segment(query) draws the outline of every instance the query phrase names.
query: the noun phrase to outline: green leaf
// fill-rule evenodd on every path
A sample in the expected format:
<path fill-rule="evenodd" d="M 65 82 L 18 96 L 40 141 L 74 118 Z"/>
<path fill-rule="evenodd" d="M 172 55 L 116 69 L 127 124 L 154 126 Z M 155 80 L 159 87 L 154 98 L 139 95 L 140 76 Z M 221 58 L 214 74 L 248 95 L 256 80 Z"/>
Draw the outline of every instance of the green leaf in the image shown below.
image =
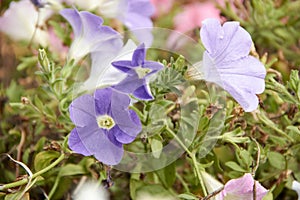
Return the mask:
<path fill-rule="evenodd" d="M 159 158 L 163 148 L 162 139 L 162 138 L 156 135 L 156 136 L 149 138 L 150 143 L 152 152 L 152 154 L 155 158 Z"/>
<path fill-rule="evenodd" d="M 130 196 L 132 199 L 136 199 L 136 192 L 138 189 L 139 188 L 140 188 L 145 185 L 145 183 L 139 180 L 139 178 L 140 174 L 136 173 L 137 174 L 131 174 L 130 185 Z"/>
<path fill-rule="evenodd" d="M 164 187 L 168 188 L 172 187 L 176 179 L 176 168 L 175 162 L 174 162 L 169 165 L 155 172 L 161 181 L 164 186 Z"/>
<path fill-rule="evenodd" d="M 20 71 L 25 69 L 31 66 L 36 65 L 37 61 L 38 61 L 36 56 L 31 56 L 33 57 L 25 57 L 21 58 L 21 63 L 17 66 L 17 70 Z"/>
<path fill-rule="evenodd" d="M 39 171 L 43 169 L 49 165 L 52 161 L 60 156 L 60 153 L 55 151 L 44 151 L 37 154 L 34 160 L 34 167 L 36 171 Z"/>
<path fill-rule="evenodd" d="M 268 162 L 269 160 L 270 165 L 278 169 L 285 169 L 286 161 L 283 155 L 277 152 L 268 152 L 267 156 L 268 158 Z"/>
<path fill-rule="evenodd" d="M 273 196 L 272 192 L 270 190 L 263 198 L 262 200 L 273 200 L 274 199 Z"/>
<path fill-rule="evenodd" d="M 178 92 L 178 89 L 174 86 L 182 84 L 184 82 L 184 78 L 183 77 L 179 72 L 172 68 L 168 67 L 169 68 L 165 68 L 161 71 L 158 74 L 156 81 L 154 82 L 158 88 L 161 88 L 165 90 L 165 91 L 169 91 Z"/>
<path fill-rule="evenodd" d="M 16 81 L 12 80 L 10 83 L 9 87 L 6 90 L 6 94 L 9 99 L 10 102 L 20 102 L 21 97 L 24 93 L 23 87 L 16 83 Z"/>
<path fill-rule="evenodd" d="M 294 126 L 289 126 L 285 128 L 288 130 L 288 134 L 297 141 L 300 141 L 300 131 L 298 127 Z"/>
<path fill-rule="evenodd" d="M 246 172 L 248 171 L 244 169 L 239 165 L 235 162 L 231 161 L 227 162 L 226 161 L 225 165 L 230 168 L 238 172 Z"/>
<path fill-rule="evenodd" d="M 194 195 L 190 193 L 185 193 L 178 195 L 179 198 L 189 200 L 198 200 L 199 198 Z"/>
<path fill-rule="evenodd" d="M 250 154 L 247 150 L 243 149 L 237 152 L 238 157 L 237 155 L 238 160 L 239 158 L 239 163 L 243 165 L 244 168 L 245 166 L 248 170 L 252 164 L 253 160 Z"/>
<path fill-rule="evenodd" d="M 43 102 L 42 102 L 38 96 L 39 95 L 35 95 L 34 100 L 34 104 L 38 109 L 42 111 L 45 106 Z"/>
<path fill-rule="evenodd" d="M 72 164 L 68 164 L 62 167 L 61 168 L 59 172 L 58 176 L 70 176 L 75 175 L 86 174 L 86 172 L 84 168 L 82 167 L 84 166 Z"/>
<path fill-rule="evenodd" d="M 22 103 L 13 102 L 11 103 L 8 104 L 13 108 L 17 108 L 22 109 L 26 106 Z"/>
<path fill-rule="evenodd" d="M 162 186 L 157 184 L 153 184 L 149 185 L 146 185 L 141 187 L 136 191 L 136 195 L 138 198 L 139 199 L 143 199 L 143 197 L 148 195 L 152 197 L 150 198 L 158 198 L 156 199 L 171 197 L 170 193 Z"/>

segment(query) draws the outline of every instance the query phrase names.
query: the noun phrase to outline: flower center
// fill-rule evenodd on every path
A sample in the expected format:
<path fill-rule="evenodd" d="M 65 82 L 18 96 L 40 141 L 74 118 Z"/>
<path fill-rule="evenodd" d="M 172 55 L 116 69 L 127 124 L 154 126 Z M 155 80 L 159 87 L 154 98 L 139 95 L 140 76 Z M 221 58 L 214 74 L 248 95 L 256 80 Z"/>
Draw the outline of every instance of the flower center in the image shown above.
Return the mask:
<path fill-rule="evenodd" d="M 143 78 L 152 71 L 151 69 L 147 68 L 137 67 L 135 70 L 137 74 L 139 79 L 142 79 Z"/>
<path fill-rule="evenodd" d="M 107 115 L 100 115 L 102 116 L 98 116 L 97 119 L 97 123 L 99 127 L 105 129 L 109 130 L 115 126 L 115 122 L 114 122 L 113 118 Z"/>

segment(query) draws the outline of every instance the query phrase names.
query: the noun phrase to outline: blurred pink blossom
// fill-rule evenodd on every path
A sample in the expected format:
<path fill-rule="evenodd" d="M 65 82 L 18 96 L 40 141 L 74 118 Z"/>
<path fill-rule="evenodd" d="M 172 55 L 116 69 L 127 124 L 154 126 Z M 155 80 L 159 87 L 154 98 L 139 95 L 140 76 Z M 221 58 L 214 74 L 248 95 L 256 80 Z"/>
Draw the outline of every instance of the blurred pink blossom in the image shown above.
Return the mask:
<path fill-rule="evenodd" d="M 51 45 L 49 47 L 50 51 L 58 55 L 60 58 L 65 59 L 67 56 L 69 49 L 69 47 L 64 45 L 61 39 L 56 35 L 54 30 L 52 29 L 54 28 L 50 28 L 48 31 L 49 37 L 49 41 Z"/>
<path fill-rule="evenodd" d="M 220 11 L 216 8 L 214 3 L 212 1 L 209 1 L 205 2 L 201 2 L 203 3 L 198 2 L 192 3 L 185 6 L 184 7 L 183 12 L 182 12 L 175 16 L 174 20 L 175 30 L 179 31 L 184 33 L 199 27 L 201 27 L 201 23 L 204 19 L 209 18 L 216 18 L 221 20 L 220 15 Z"/>
<path fill-rule="evenodd" d="M 195 2 L 184 6 L 183 11 L 174 17 L 174 22 L 175 30 L 182 33 L 188 34 L 188 32 L 194 29 L 199 28 L 201 27 L 201 23 L 204 19 L 209 18 L 215 18 L 220 20 L 221 22 L 220 12 L 215 6 L 214 2 L 212 1 L 208 1 L 206 2 Z M 179 48 L 184 44 L 186 39 L 185 37 L 181 38 L 179 38 L 179 34 L 177 33 L 172 33 L 169 37 L 167 43 L 168 47 L 173 48 Z"/>
<path fill-rule="evenodd" d="M 150 0 L 153 5 L 155 8 L 155 14 L 154 12 L 153 17 L 157 17 L 161 15 L 166 14 L 170 11 L 173 5 L 174 1 L 175 0 Z"/>

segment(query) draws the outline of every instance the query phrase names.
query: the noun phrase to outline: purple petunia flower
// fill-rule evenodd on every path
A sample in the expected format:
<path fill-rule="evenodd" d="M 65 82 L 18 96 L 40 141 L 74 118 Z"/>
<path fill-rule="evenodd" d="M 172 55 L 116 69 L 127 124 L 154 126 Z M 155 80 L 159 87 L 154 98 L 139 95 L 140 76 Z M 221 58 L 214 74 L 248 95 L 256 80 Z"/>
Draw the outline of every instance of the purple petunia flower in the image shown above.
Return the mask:
<path fill-rule="evenodd" d="M 124 60 L 112 62 L 112 65 L 121 71 L 127 74 L 127 77 L 113 87 L 120 91 L 133 94 L 137 98 L 145 100 L 149 100 L 153 99 L 151 92 L 148 85 L 148 77 L 152 74 L 157 72 L 163 68 L 163 65 L 157 62 L 149 61 L 145 60 L 146 54 L 145 45 L 141 43 L 134 52 L 131 60 Z"/>
<path fill-rule="evenodd" d="M 107 88 L 103 89 L 95 90 L 94 96 L 88 95 L 84 95 L 77 98 L 72 102 L 69 108 L 71 121 L 77 126 L 71 132 L 68 143 L 71 149 L 76 152 L 86 156 L 93 155 L 100 161 L 108 165 L 116 165 L 121 161 L 123 154 L 123 144 L 131 143 L 142 129 L 140 120 L 134 111 L 128 109 L 130 102 L 130 98 L 125 94 L 119 92 L 111 88 Z"/>
<path fill-rule="evenodd" d="M 102 25 L 104 21 L 100 17 L 91 13 L 84 11 L 79 12 L 74 9 L 65 9 L 59 12 L 71 25 L 73 29 L 74 35 L 74 40 L 70 48 L 69 55 L 70 59 L 75 59 L 75 63 L 89 53 L 100 52 L 104 54 L 116 54 L 122 48 L 123 44 L 121 35 L 110 27 Z"/>
<path fill-rule="evenodd" d="M 255 181 L 250 173 L 248 173 L 243 176 L 239 178 L 230 180 L 225 184 L 224 188 L 220 194 L 217 199 L 224 200 L 228 199 L 233 200 L 253 200 L 253 192 L 254 184 L 255 182 L 255 186 L 256 200 L 262 200 L 263 197 L 267 194 L 268 190 L 267 190 L 257 181 Z"/>
<path fill-rule="evenodd" d="M 251 37 L 247 31 L 240 27 L 238 22 L 226 22 L 222 27 L 218 20 L 214 19 L 208 19 L 203 21 L 203 25 L 200 32 L 202 42 L 206 49 L 203 56 L 203 67 L 201 71 L 203 73 L 205 81 L 215 82 L 229 92 L 243 108 L 246 112 L 250 112 L 256 109 L 258 105 L 258 97 L 255 95 L 262 93 L 265 87 L 265 83 L 264 79 L 266 75 L 266 71 L 264 65 L 259 60 L 254 57 L 249 55 L 252 43 Z"/>
<path fill-rule="evenodd" d="M 150 0 L 122 0 L 127 3 L 127 7 L 126 12 L 125 12 L 117 17 L 118 19 L 124 23 L 124 25 L 128 27 L 128 29 L 132 31 L 135 35 L 139 41 L 144 43 L 148 46 L 152 44 L 153 38 L 153 36 L 151 32 L 153 25 L 153 21 L 152 23 L 151 17 L 154 13 L 155 10 L 153 5 L 151 4 Z"/>
<path fill-rule="evenodd" d="M 153 5 L 151 4 L 150 0 L 113 0 L 115 1 L 107 0 L 103 0 L 99 5 L 99 9 L 100 13 L 107 17 L 112 18 L 116 18 L 122 22 L 130 31 L 132 31 L 139 41 L 144 43 L 148 46 L 152 45 L 153 37 L 151 31 L 152 31 L 153 25 L 151 18 L 155 10 Z"/>

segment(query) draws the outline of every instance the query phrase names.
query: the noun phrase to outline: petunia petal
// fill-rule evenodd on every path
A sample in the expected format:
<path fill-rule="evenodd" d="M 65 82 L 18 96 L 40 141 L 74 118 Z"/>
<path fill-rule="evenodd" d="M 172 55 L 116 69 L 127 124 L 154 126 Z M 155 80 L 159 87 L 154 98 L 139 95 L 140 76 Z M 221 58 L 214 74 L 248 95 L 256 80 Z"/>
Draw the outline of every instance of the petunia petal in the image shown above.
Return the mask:
<path fill-rule="evenodd" d="M 134 52 L 133 54 L 132 61 L 132 66 L 141 66 L 144 62 L 146 55 L 145 44 L 141 43 L 143 44 L 140 44 Z"/>
<path fill-rule="evenodd" d="M 143 68 L 147 68 L 153 70 L 148 74 L 147 75 L 147 76 L 151 74 L 155 73 L 160 70 L 162 70 L 164 66 L 162 66 L 164 65 L 158 62 L 150 61 L 145 61 L 143 65 Z"/>
<path fill-rule="evenodd" d="M 96 51 L 91 53 L 91 57 L 92 63 L 91 70 L 89 78 L 85 81 L 81 89 L 82 90 L 92 90 L 98 87 L 102 87 L 101 88 L 110 86 L 118 84 L 121 81 L 126 78 L 127 75 L 121 71 L 117 69 L 111 65 L 112 62 L 118 59 L 123 60 L 130 60 L 132 57 L 134 51 L 137 46 L 135 44 L 132 40 L 128 40 L 126 44 L 120 51 L 121 52 L 110 52 Z M 127 62 L 131 63 L 131 61 Z"/>
<path fill-rule="evenodd" d="M 88 151 L 82 142 L 79 136 L 76 128 L 74 128 L 71 132 L 69 137 L 68 140 L 68 145 L 70 148 L 72 150 L 85 156 L 93 155 L 92 154 L 92 153 Z"/>
<path fill-rule="evenodd" d="M 77 131 L 80 138 L 83 144 L 89 152 L 91 152 L 96 158 L 97 159 L 105 164 L 110 165 L 114 165 L 118 164 L 121 160 L 123 155 L 123 149 L 122 144 L 115 140 L 112 135 L 107 135 L 100 129 L 99 128 L 94 130 L 87 128 L 89 127 L 85 127 L 83 128 L 77 128 Z"/>
<path fill-rule="evenodd" d="M 129 110 L 129 119 L 134 123 L 133 128 L 132 130 L 131 128 L 131 132 L 125 132 L 120 129 L 120 124 L 117 124 L 119 125 L 114 127 L 114 128 L 116 127 L 117 128 L 113 130 L 113 132 L 117 140 L 122 143 L 125 144 L 131 143 L 141 131 L 142 130 L 141 126 L 142 127 L 140 120 L 136 113 L 132 110 Z M 121 125 L 124 130 L 129 131 L 128 127 L 128 123 L 126 130 L 123 125 Z"/>
<path fill-rule="evenodd" d="M 136 74 L 135 76 L 128 76 L 116 85 L 112 87 L 122 92 L 128 93 L 132 93 L 139 87 L 144 83 L 143 79 L 139 79 Z"/>
<path fill-rule="evenodd" d="M 147 88 L 147 85 L 142 85 L 144 86 L 141 86 L 134 91 L 133 94 L 136 97 L 142 100 L 153 100 L 153 97 L 151 93 L 149 88 Z"/>
<path fill-rule="evenodd" d="M 265 88 L 265 83 L 264 78 L 266 74 L 266 71 L 262 63 L 261 64 L 258 60 L 251 56 L 248 56 L 230 63 L 217 66 L 214 66 L 213 62 L 209 55 L 205 51 L 203 59 L 204 66 L 206 66 L 206 69 L 204 69 L 205 80 L 217 83 L 219 85 L 229 92 L 243 108 L 246 112 L 250 112 L 256 109 L 258 105 L 258 99 L 256 95 L 262 93 Z"/>
<path fill-rule="evenodd" d="M 131 61 L 127 60 L 120 60 L 122 61 L 118 61 L 112 62 L 112 65 L 119 70 L 128 74 L 135 74 L 135 72 L 130 69 L 134 68 L 131 66 L 131 64 L 132 66 Z"/>
<path fill-rule="evenodd" d="M 130 112 L 128 108 L 130 101 L 129 97 L 127 95 L 117 92 L 113 92 L 111 105 L 112 107 L 112 115 L 115 122 L 123 132 L 127 133 L 130 136 L 136 137 L 136 135 L 140 132 L 142 128 L 140 123 L 135 123 L 138 121 L 137 120 L 134 115 Z"/>
<path fill-rule="evenodd" d="M 83 127 L 88 126 L 91 128 L 97 127 L 96 118 L 96 114 L 94 105 L 95 103 L 94 98 L 90 95 L 86 94 L 77 98 L 71 103 L 69 107 L 70 117 L 73 123 L 78 127 Z"/>
<path fill-rule="evenodd" d="M 109 114 L 109 111 L 111 108 L 112 93 L 112 89 L 110 88 L 103 88 L 105 89 L 96 90 L 94 94 L 95 104 L 94 104 L 97 116 L 100 115 L 104 115 Z"/>
<path fill-rule="evenodd" d="M 213 19 L 207 19 L 202 22 L 203 25 L 200 31 L 201 40 L 209 54 L 214 60 L 216 64 L 223 62 L 224 63 L 232 61 L 248 55 L 250 51 L 250 48 L 252 44 L 251 36 L 247 31 L 240 27 L 238 22 L 226 22 L 222 27 L 219 20 Z"/>
<path fill-rule="evenodd" d="M 221 193 L 222 198 L 220 199 L 230 199 L 234 200 L 245 199 L 253 200 L 253 191 L 254 181 L 255 181 L 250 173 L 248 173 L 243 176 L 237 179 L 233 179 L 227 182 L 225 185 L 224 189 Z M 268 192 L 260 183 L 256 181 L 256 199 L 258 200 L 262 200 L 262 199 L 266 194 Z"/>
<path fill-rule="evenodd" d="M 118 126 L 114 126 L 109 132 L 108 134 L 113 134 L 118 142 L 122 143 L 123 144 L 127 144 L 132 142 L 133 140 L 134 142 L 135 137 L 133 136 L 131 136 L 121 130 Z"/>
<path fill-rule="evenodd" d="M 127 7 L 127 9 L 121 9 L 120 12 L 124 11 L 123 12 L 123 13 L 117 16 L 119 20 L 123 22 L 125 26 L 127 26 L 130 31 L 132 31 L 137 38 L 140 42 L 144 42 L 147 46 L 151 45 L 153 40 L 153 36 L 151 32 L 152 30 L 153 24 L 151 20 L 151 17 L 154 12 L 154 8 L 152 4 L 151 4 L 149 0 L 124 0 L 120 2 L 123 3 L 123 7 Z"/>
<path fill-rule="evenodd" d="M 129 110 L 131 120 L 138 126 L 141 127 L 142 125 L 140 119 L 136 113 L 135 111 L 131 110 Z"/>
<path fill-rule="evenodd" d="M 202 42 L 206 49 L 203 55 L 203 67 L 199 69 L 202 73 L 205 80 L 211 82 L 213 82 L 219 85 L 229 92 L 243 108 L 247 112 L 255 110 L 258 105 L 258 97 L 255 95 L 264 92 L 265 84 L 264 79 L 266 75 L 266 71 L 264 65 L 257 59 L 247 54 L 249 54 L 252 43 L 251 37 L 247 31 L 240 27 L 238 22 L 226 22 L 222 27 L 218 20 L 212 19 L 206 19 L 203 23 L 200 33 Z"/>
<path fill-rule="evenodd" d="M 60 14 L 71 24 L 74 34 L 75 38 L 79 37 L 81 33 L 82 29 L 82 24 L 79 13 L 77 10 L 71 9 L 64 9 L 60 11 Z"/>
<path fill-rule="evenodd" d="M 149 0 L 128 0 L 128 12 L 133 13 L 139 13 L 144 16 L 149 16 L 149 17 L 154 13 L 155 9 L 154 7 Z"/>
<path fill-rule="evenodd" d="M 109 52 L 116 53 L 120 50 L 123 44 L 121 35 L 110 27 L 102 25 L 103 21 L 101 17 L 85 11 L 78 12 L 77 10 L 71 9 L 65 9 L 60 12 L 70 23 L 74 31 L 75 38 L 70 48 L 69 55 L 70 59 L 75 59 L 75 62 L 77 62 L 82 58 L 88 54 L 94 52 L 98 52 L 100 51 L 105 53 Z"/>
<path fill-rule="evenodd" d="M 101 50 L 106 51 L 112 47 L 108 46 L 110 45 L 113 47 L 118 47 L 118 49 L 121 49 L 123 43 L 121 39 L 121 35 L 110 27 L 102 25 L 103 21 L 103 19 L 98 16 L 86 11 L 82 11 L 81 13 L 80 11 L 80 17 L 82 22 L 83 28 L 82 33 L 87 41 L 90 41 L 93 46 L 95 46 L 93 50 L 93 51 L 97 50 Z M 106 42 L 105 48 L 102 47 L 104 46 L 103 42 Z"/>

